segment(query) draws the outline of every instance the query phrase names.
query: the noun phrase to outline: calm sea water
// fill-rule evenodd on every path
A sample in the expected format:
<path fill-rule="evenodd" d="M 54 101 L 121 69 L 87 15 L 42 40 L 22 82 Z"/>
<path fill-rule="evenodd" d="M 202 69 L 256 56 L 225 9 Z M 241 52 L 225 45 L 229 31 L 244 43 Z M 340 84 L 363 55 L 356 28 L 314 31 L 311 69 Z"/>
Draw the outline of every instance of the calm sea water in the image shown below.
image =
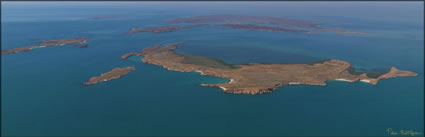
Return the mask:
<path fill-rule="evenodd" d="M 37 49 L 30 52 L 2 55 L 1 62 L 2 136 L 51 136 L 158 135 L 268 135 L 281 136 L 304 135 L 319 135 L 323 136 L 356 135 L 386 136 L 386 128 L 412 130 L 423 133 L 424 97 L 424 63 L 423 2 L 381 2 L 377 3 L 365 2 L 244 2 L 113 2 L 2 2 L 2 49 L 7 49 L 32 45 L 38 40 L 62 39 L 78 37 L 90 37 L 88 48 L 82 49 L 71 46 L 65 46 Z M 242 95 L 226 94 L 217 88 L 198 86 L 202 83 L 223 83 L 226 79 L 207 76 L 201 76 L 197 73 L 187 73 L 168 71 L 159 66 L 141 63 L 140 58 L 120 59 L 121 55 L 158 44 L 167 44 L 179 41 L 186 42 L 176 52 L 217 58 L 233 64 L 256 62 L 261 63 L 301 63 L 329 59 L 338 59 L 348 61 L 359 71 L 388 71 L 391 66 L 418 73 L 419 77 L 401 77 L 383 80 L 376 86 L 358 82 L 352 83 L 329 81 L 327 86 L 295 85 L 281 88 L 270 94 L 260 95 Z M 325 32 L 315 35 L 237 30 L 221 28 L 197 28 L 161 34 L 141 33 L 130 35 L 124 33 L 133 27 L 143 27 L 165 25 L 168 19 L 210 14 L 229 14 L 262 15 L 321 21 L 332 27 L 368 33 L 364 35 L 345 36 Z M 109 71 L 114 67 L 136 66 L 136 70 L 119 79 L 86 87 L 81 84 L 91 77 Z M 88 17 L 118 15 L 126 13 L 130 16 L 112 19 L 90 20 Z"/>

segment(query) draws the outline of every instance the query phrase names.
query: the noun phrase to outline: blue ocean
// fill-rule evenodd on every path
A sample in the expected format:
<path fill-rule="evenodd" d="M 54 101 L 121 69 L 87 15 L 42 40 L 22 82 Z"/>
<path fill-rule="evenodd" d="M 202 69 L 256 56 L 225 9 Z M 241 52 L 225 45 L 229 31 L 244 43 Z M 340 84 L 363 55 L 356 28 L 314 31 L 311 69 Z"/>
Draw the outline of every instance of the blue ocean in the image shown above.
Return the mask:
<path fill-rule="evenodd" d="M 390 127 L 393 131 L 408 130 L 424 134 L 424 2 L 102 2 L 1 2 L 1 50 L 36 45 L 39 40 L 48 40 L 89 37 L 88 48 L 77 48 L 71 45 L 44 48 L 1 56 L 1 123 L 3 136 L 205 136 L 390 136 L 387 131 Z M 140 62 L 140 56 L 124 60 L 120 58 L 123 54 L 136 51 L 159 44 L 165 45 L 180 41 L 184 43 L 175 52 L 219 59 L 231 64 L 258 63 L 305 63 L 328 59 L 337 59 L 349 62 L 357 71 L 380 72 L 389 70 L 392 66 L 417 73 L 417 77 L 399 77 L 382 80 L 376 86 L 360 82 L 328 81 L 326 86 L 297 85 L 282 87 L 269 94 L 255 95 L 243 95 L 223 93 L 219 88 L 199 86 L 203 83 L 225 83 L 228 79 L 206 76 L 202 76 L 195 72 L 181 72 L 169 71 L 160 66 Z M 150 27 L 167 25 L 169 19 L 216 14 L 225 14 L 269 16 L 324 22 L 328 27 L 361 32 L 366 34 L 341 35 L 330 32 L 321 32 L 315 35 L 298 33 L 272 32 L 219 28 L 199 27 L 165 33 L 146 33 L 126 34 L 132 27 Z M 89 86 L 81 85 L 90 78 L 109 71 L 114 68 L 135 66 L 136 70 L 118 79 Z M 89 19 L 93 17 L 122 15 L 129 15 L 115 18 Z"/>

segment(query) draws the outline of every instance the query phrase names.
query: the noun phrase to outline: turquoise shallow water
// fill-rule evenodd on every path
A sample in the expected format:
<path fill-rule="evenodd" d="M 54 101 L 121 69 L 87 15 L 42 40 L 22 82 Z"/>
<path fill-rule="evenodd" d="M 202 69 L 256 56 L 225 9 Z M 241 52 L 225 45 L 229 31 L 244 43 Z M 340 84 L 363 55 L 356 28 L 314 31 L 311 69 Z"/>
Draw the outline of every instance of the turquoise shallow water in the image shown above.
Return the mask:
<path fill-rule="evenodd" d="M 2 3 L 2 49 L 21 47 L 33 44 L 35 40 L 61 39 L 77 37 L 90 37 L 87 48 L 82 49 L 71 46 L 65 46 L 37 49 L 33 51 L 2 56 L 1 68 L 2 112 L 2 136 L 56 136 L 151 135 L 271 135 L 278 136 L 311 135 L 333 136 L 344 135 L 352 136 L 359 135 L 384 136 L 388 127 L 397 130 L 406 129 L 424 133 L 423 115 L 424 87 L 423 3 L 359 3 L 352 5 L 345 3 L 327 3 L 305 4 L 292 2 L 260 3 L 260 10 L 253 11 L 249 9 L 259 3 L 182 3 L 150 3 L 146 2 L 132 3 L 103 3 L 99 2 L 63 3 L 39 2 L 30 6 L 26 3 Z M 260 63 L 301 63 L 326 59 L 340 59 L 350 62 L 358 71 L 386 71 L 392 66 L 419 73 L 419 77 L 401 77 L 383 80 L 376 86 L 358 82 L 352 83 L 329 81 L 327 86 L 295 85 L 281 88 L 270 94 L 260 95 L 238 95 L 222 93 L 218 88 L 198 86 L 202 83 L 221 83 L 229 80 L 190 73 L 169 71 L 159 66 L 141 63 L 139 58 L 121 59 L 120 55 L 158 44 L 167 44 L 184 40 L 185 44 L 178 48 L 176 52 L 221 59 L 228 63 L 238 64 L 255 62 Z M 197 28 L 161 34 L 141 33 L 130 35 L 124 33 L 133 27 L 164 25 L 170 18 L 210 14 L 231 14 L 229 13 L 277 16 L 295 18 L 320 20 L 333 26 L 368 33 L 360 36 L 343 36 L 332 33 L 321 33 L 314 35 L 234 30 L 223 28 Z M 116 67 L 136 66 L 136 70 L 119 79 L 86 87 L 81 84 L 91 77 L 108 71 Z M 130 14 L 126 17 L 113 19 L 91 20 L 86 18 L 105 15 Z M 391 13 L 393 7 L 406 9 L 401 12 Z M 327 9 L 332 6 L 337 7 L 338 12 Z M 364 7 L 362 11 L 356 12 L 359 6 Z M 311 10 L 300 11 L 307 8 Z M 365 15 L 365 11 L 371 12 Z"/>

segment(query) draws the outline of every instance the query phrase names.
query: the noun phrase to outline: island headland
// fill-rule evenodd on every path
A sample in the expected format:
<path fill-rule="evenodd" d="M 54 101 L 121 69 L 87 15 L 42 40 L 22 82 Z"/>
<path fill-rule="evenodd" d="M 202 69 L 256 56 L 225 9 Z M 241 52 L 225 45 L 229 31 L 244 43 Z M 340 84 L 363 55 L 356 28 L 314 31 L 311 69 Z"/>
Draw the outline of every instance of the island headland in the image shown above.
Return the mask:
<path fill-rule="evenodd" d="M 96 83 L 108 81 L 113 79 L 117 79 L 124 75 L 128 74 L 130 72 L 135 70 L 135 67 L 128 67 L 124 68 L 115 68 L 108 72 L 104 73 L 99 76 L 95 76 L 91 78 L 86 82 L 83 83 L 83 85 L 87 86 L 89 85 L 96 84 Z"/>
<path fill-rule="evenodd" d="M 143 49 L 139 52 L 127 54 L 122 57 L 124 59 L 131 55 L 144 56 L 141 61 L 147 63 L 161 66 L 169 70 L 184 72 L 198 72 L 202 75 L 206 75 L 229 79 L 229 83 L 209 84 L 200 84 L 204 86 L 220 87 L 225 93 L 246 94 L 256 94 L 269 93 L 280 87 L 295 84 L 318 85 L 326 85 L 326 81 L 331 80 L 337 80 L 351 82 L 362 81 L 373 85 L 377 84 L 379 80 L 400 76 L 417 76 L 417 74 L 413 72 L 399 70 L 393 66 L 389 72 L 377 73 L 365 73 L 355 72 L 348 62 L 340 60 L 326 60 L 309 64 L 262 64 L 258 63 L 242 64 L 235 65 L 226 63 L 220 60 L 199 56 L 176 53 L 173 51 L 183 42 L 179 42 L 164 46 L 157 45 L 152 47 Z"/>
<path fill-rule="evenodd" d="M 32 50 L 37 48 L 50 47 L 57 46 L 61 46 L 71 44 L 77 44 L 75 43 L 81 44 L 85 44 L 90 39 L 88 38 L 70 38 L 72 39 L 58 40 L 43 40 L 39 42 L 41 44 L 37 45 L 30 46 L 24 47 L 11 49 L 5 50 L 1 50 L 1 54 L 10 54 L 20 52 L 24 52 Z"/>

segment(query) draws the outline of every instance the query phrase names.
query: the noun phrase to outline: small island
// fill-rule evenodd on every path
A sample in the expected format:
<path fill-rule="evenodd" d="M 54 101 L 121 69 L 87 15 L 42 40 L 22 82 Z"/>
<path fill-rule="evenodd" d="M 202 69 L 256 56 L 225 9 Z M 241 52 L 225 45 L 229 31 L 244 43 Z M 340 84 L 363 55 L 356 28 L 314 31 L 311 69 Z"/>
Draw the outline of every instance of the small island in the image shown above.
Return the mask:
<path fill-rule="evenodd" d="M 39 43 L 41 43 L 40 46 L 41 47 L 60 46 L 61 46 L 65 45 L 78 43 L 81 44 L 88 43 L 86 42 L 90 39 L 88 38 L 70 38 L 72 39 L 58 40 L 43 40 Z"/>
<path fill-rule="evenodd" d="M 377 73 L 355 72 L 354 70 L 348 62 L 339 60 L 327 60 L 316 62 L 309 64 L 265 64 L 255 63 L 234 65 L 232 64 L 228 64 L 220 60 L 199 56 L 176 53 L 173 51 L 183 42 L 179 42 L 162 47 L 158 45 L 152 47 L 143 49 L 141 52 L 131 53 L 131 55 L 137 55 L 144 56 L 142 62 L 161 66 L 169 70 L 184 72 L 198 72 L 202 75 L 206 75 L 229 79 L 229 83 L 213 84 L 200 84 L 204 86 L 220 87 L 225 93 L 246 94 L 257 94 L 268 93 L 282 86 L 297 84 L 316 85 L 326 85 L 325 81 L 332 80 L 336 80 L 350 82 L 354 82 L 359 81 L 368 83 L 373 85 L 377 84 L 379 80 L 400 76 L 417 76 L 417 74 L 413 72 L 399 70 L 393 66 L 389 72 Z M 129 56 L 125 56 L 124 59 Z"/>
<path fill-rule="evenodd" d="M 78 43 L 79 44 L 83 44 L 88 42 L 89 38 L 70 38 L 72 39 L 58 40 L 43 40 L 39 42 L 41 44 L 37 46 L 35 45 L 26 47 L 10 49 L 6 50 L 1 50 L 1 54 L 10 54 L 20 52 L 24 52 L 32 50 L 37 48 L 50 47 L 57 46 L 61 46 L 65 45 Z"/>
<path fill-rule="evenodd" d="M 128 74 L 130 72 L 135 70 L 135 67 L 127 67 L 125 68 L 116 68 L 108 72 L 104 73 L 99 76 L 95 76 L 91 78 L 86 82 L 85 82 L 82 84 L 86 86 L 90 85 L 95 84 L 99 82 L 103 82 L 108 81 L 113 79 L 117 79 L 124 75 Z"/>

